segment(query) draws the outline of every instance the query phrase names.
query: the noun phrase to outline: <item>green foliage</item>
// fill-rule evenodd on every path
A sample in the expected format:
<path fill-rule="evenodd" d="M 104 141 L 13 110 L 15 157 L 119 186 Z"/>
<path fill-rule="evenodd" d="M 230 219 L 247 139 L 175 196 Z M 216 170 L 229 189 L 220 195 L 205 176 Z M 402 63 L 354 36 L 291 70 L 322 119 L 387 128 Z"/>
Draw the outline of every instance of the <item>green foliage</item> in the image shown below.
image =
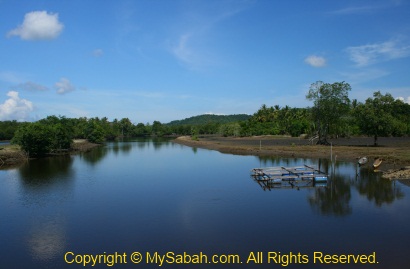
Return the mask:
<path fill-rule="evenodd" d="M 151 123 L 139 123 L 135 125 L 127 118 L 110 121 L 106 118 L 67 118 L 60 116 L 50 116 L 35 123 L 19 123 L 15 121 L 0 122 L 0 139 L 8 139 L 13 136 L 13 143 L 18 144 L 32 156 L 39 156 L 51 152 L 70 148 L 73 138 L 85 138 L 94 143 L 100 143 L 121 137 L 182 135 L 190 135 L 193 139 L 197 139 L 199 135 L 212 134 L 219 134 L 225 136 L 282 135 L 300 136 L 302 134 L 319 134 L 322 141 L 326 141 L 327 136 L 346 136 L 366 134 L 374 136 L 376 144 L 378 136 L 399 136 L 410 135 L 410 105 L 395 99 L 389 94 L 383 95 L 379 92 L 374 93 L 373 98 L 367 99 L 365 103 L 361 103 L 356 100 L 350 101 L 348 97 L 350 85 L 344 82 L 338 82 L 331 84 L 318 81 L 312 85 L 306 97 L 314 102 L 314 108 L 292 108 L 288 106 L 281 107 L 277 105 L 269 107 L 264 104 L 252 116 L 243 114 L 223 116 L 219 115 L 201 115 L 164 124 L 158 121 Z"/>
<path fill-rule="evenodd" d="M 61 123 L 57 123 L 49 126 L 52 128 L 53 137 L 52 138 L 52 146 L 51 144 L 52 149 L 67 149 L 71 147 L 72 141 L 72 136 L 71 131 L 68 126 L 64 125 Z"/>
<path fill-rule="evenodd" d="M 87 118 L 83 117 L 81 117 L 77 119 L 71 119 L 73 127 L 73 138 L 78 138 L 85 139 L 86 137 L 86 130 L 88 122 Z"/>
<path fill-rule="evenodd" d="M 267 107 L 266 105 L 262 105 L 260 109 L 251 117 L 245 125 L 242 125 L 241 135 L 287 135 L 298 136 L 309 131 L 310 115 L 310 110 L 303 108 L 291 108 L 288 106 L 281 108 L 277 105 L 273 107 Z"/>
<path fill-rule="evenodd" d="M 191 139 L 195 141 L 198 141 L 199 140 L 198 135 L 199 133 L 197 128 L 193 127 L 191 129 Z"/>
<path fill-rule="evenodd" d="M 183 125 L 203 125 L 211 123 L 215 123 L 220 124 L 229 123 L 233 122 L 244 121 L 250 118 L 252 116 L 244 114 L 230 115 L 219 115 L 209 114 L 205 114 L 203 115 L 195 116 L 181 120 L 176 120 L 171 122 L 167 124 L 168 126 Z"/>
<path fill-rule="evenodd" d="M 333 134 L 338 135 L 337 133 L 342 117 L 348 114 L 350 107 L 350 100 L 347 93 L 351 90 L 351 86 L 347 83 L 343 82 L 336 82 L 332 84 L 321 82 L 323 81 L 318 81 L 312 84 L 306 97 L 309 100 L 314 102 L 314 106 L 312 109 L 312 115 L 315 122 L 317 122 L 317 130 L 319 137 L 319 142 L 317 143 L 327 144 L 327 138 L 328 134 Z"/>
<path fill-rule="evenodd" d="M 133 127 L 133 125 L 129 119 L 127 118 L 123 118 L 119 121 L 119 125 L 121 132 L 121 136 L 123 137 L 127 137 L 131 136 Z"/>
<path fill-rule="evenodd" d="M 30 156 L 43 156 L 50 152 L 53 142 L 53 130 L 51 126 L 38 122 L 33 123 L 27 123 L 19 127 L 16 132 L 12 140 L 12 144 L 17 144 Z"/>
<path fill-rule="evenodd" d="M 69 120 L 64 117 L 51 116 L 34 123 L 24 123 L 17 129 L 12 140 L 12 143 L 20 145 L 21 148 L 31 156 L 43 156 L 53 151 L 70 148 L 72 141 L 72 129 Z"/>
<path fill-rule="evenodd" d="M 162 132 L 162 123 L 158 121 L 154 121 L 152 127 L 152 134 L 157 136 L 161 136 Z"/>
<path fill-rule="evenodd" d="M 149 131 L 143 123 L 139 123 L 134 127 L 133 131 L 133 135 L 136 136 L 147 136 L 149 135 Z"/>
<path fill-rule="evenodd" d="M 374 145 L 378 144 L 377 140 L 379 136 L 387 136 L 394 135 L 399 136 L 404 135 L 407 131 L 407 127 L 406 122 L 409 123 L 409 105 L 399 100 L 395 100 L 388 92 L 384 96 L 378 91 L 373 94 L 373 98 L 368 98 L 363 105 L 363 103 L 359 103 L 354 110 L 354 114 L 356 117 L 356 121 L 362 133 L 374 137 Z"/>
<path fill-rule="evenodd" d="M 71 120 L 63 116 L 48 116 L 48 117 L 39 121 L 38 122 L 51 128 L 50 134 L 52 143 L 50 147 L 52 151 L 53 150 L 62 149 L 66 149 L 70 148 L 72 142 L 73 132 L 73 124 Z"/>
<path fill-rule="evenodd" d="M 95 118 L 88 121 L 88 123 L 86 133 L 87 134 L 86 137 L 89 142 L 94 143 L 103 143 L 105 140 L 105 134 L 104 130 L 99 121 L 98 118 Z"/>
<path fill-rule="evenodd" d="M 99 126 L 102 128 L 105 135 L 105 139 L 110 140 L 114 140 L 119 134 L 118 122 L 116 118 L 113 123 L 109 122 L 108 118 L 107 117 L 103 117 L 99 122 Z"/>
<path fill-rule="evenodd" d="M 13 137 L 15 132 L 22 123 L 16 122 L 18 121 L 12 120 L 14 121 L 0 121 L 0 140 L 11 140 Z"/>
<path fill-rule="evenodd" d="M 239 136 L 241 133 L 241 127 L 239 123 L 231 123 L 227 124 L 221 125 L 219 132 L 222 135 L 226 137 L 227 136 Z"/>

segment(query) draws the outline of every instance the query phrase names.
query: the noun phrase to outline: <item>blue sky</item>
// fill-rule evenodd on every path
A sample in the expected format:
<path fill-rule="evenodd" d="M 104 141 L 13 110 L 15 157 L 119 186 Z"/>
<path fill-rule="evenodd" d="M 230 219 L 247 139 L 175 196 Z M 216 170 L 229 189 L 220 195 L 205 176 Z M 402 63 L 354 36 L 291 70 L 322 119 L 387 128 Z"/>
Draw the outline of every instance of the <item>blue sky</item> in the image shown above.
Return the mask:
<path fill-rule="evenodd" d="M 206 113 L 221 114 L 253 114 L 264 104 L 297 107 L 305 107 L 313 105 L 305 97 L 310 85 L 319 80 L 330 83 L 345 81 L 353 87 L 348 97 L 363 101 L 379 90 L 410 103 L 410 2 L 397 0 L 313 1 L 233 0 L 152 0 L 136 1 L 110 0 L 31 1 L 0 0 L 0 120 L 34 121 L 53 114 L 69 117 L 106 117 L 110 120 L 127 117 L 134 123 L 159 121 L 163 123 Z"/>

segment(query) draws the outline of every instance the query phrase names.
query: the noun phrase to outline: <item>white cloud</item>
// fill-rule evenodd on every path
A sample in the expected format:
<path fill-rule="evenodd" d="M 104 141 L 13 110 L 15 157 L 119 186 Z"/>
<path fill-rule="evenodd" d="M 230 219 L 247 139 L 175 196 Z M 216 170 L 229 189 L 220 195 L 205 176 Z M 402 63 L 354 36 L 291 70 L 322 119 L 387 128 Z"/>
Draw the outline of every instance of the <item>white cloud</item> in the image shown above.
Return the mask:
<path fill-rule="evenodd" d="M 187 67 L 191 69 L 200 69 L 203 67 L 212 66 L 217 63 L 215 59 L 214 52 L 205 45 L 206 41 L 201 35 L 197 33 L 189 32 L 190 33 L 185 33 L 179 36 L 177 41 L 171 46 L 170 51 L 176 58 L 179 61 Z M 200 44 L 199 40 L 203 40 L 204 44 Z"/>
<path fill-rule="evenodd" d="M 330 12 L 331 14 L 346 15 L 356 14 L 369 13 L 377 11 L 383 8 L 381 6 L 377 6 L 371 5 L 373 6 L 369 6 L 351 7 L 344 8 L 334 11 Z"/>
<path fill-rule="evenodd" d="M 21 39 L 26 40 L 48 40 L 53 39 L 59 36 L 63 29 L 63 24 L 59 22 L 58 14 L 49 13 L 45 11 L 34 11 L 28 13 L 25 15 L 23 23 L 13 30 L 9 31 L 8 36 L 20 36 Z"/>
<path fill-rule="evenodd" d="M 192 50 L 188 45 L 188 42 L 192 35 L 188 34 L 184 34 L 179 37 L 178 43 L 172 48 L 172 50 L 173 54 L 181 61 L 186 63 L 191 65 L 194 61 L 194 54 Z"/>
<path fill-rule="evenodd" d="M 217 113 L 210 111 L 209 112 L 205 112 L 204 114 L 209 115 L 218 115 L 222 116 L 223 115 L 228 115 L 224 113 Z"/>
<path fill-rule="evenodd" d="M 13 72 L 7 71 L 5 72 L 0 72 L 0 80 L 5 82 L 15 84 L 22 83 L 24 80 L 24 75 Z"/>
<path fill-rule="evenodd" d="M 95 49 L 93 52 L 93 56 L 96 57 L 101 57 L 103 54 L 104 53 L 102 49 Z"/>
<path fill-rule="evenodd" d="M 216 56 L 217 52 L 213 46 L 209 46 L 212 44 L 212 37 L 211 33 L 216 30 L 221 23 L 230 19 L 250 7 L 253 3 L 253 1 L 215 1 L 210 5 L 193 5 L 189 4 L 187 15 L 181 24 L 185 26 L 179 32 L 168 44 L 169 51 L 183 64 L 192 69 L 199 69 L 204 67 L 217 65 L 221 57 Z"/>
<path fill-rule="evenodd" d="M 368 68 L 363 69 L 359 70 L 361 71 L 355 70 L 352 72 L 341 72 L 340 75 L 343 76 L 345 81 L 349 81 L 350 84 L 353 84 L 362 83 L 374 80 L 390 75 L 390 72 L 387 71 L 382 69 Z"/>
<path fill-rule="evenodd" d="M 314 67 L 324 67 L 326 64 L 326 59 L 324 57 L 313 55 L 306 57 L 304 62 Z"/>
<path fill-rule="evenodd" d="M 138 91 L 140 92 L 135 92 L 135 95 L 140 96 L 146 98 L 164 98 L 166 97 L 163 93 L 159 92 L 154 92 Z"/>
<path fill-rule="evenodd" d="M 30 91 L 45 91 L 49 89 L 45 86 L 32 82 L 28 81 L 28 82 L 18 84 L 18 85 L 12 87 L 11 89 L 15 91 L 21 91 L 19 90 Z"/>
<path fill-rule="evenodd" d="M 410 104 L 410 97 L 409 95 L 406 99 L 403 97 L 399 97 L 396 99 L 398 99 L 408 104 Z"/>
<path fill-rule="evenodd" d="M 384 2 L 382 4 L 378 4 L 372 3 L 372 5 L 362 6 L 352 6 L 344 8 L 329 12 L 330 14 L 341 15 L 353 15 L 358 14 L 373 13 L 385 10 L 385 9 L 398 7 L 402 4 L 402 0 L 392 0 Z"/>
<path fill-rule="evenodd" d="M 0 104 L 0 120 L 12 120 L 25 121 L 29 119 L 29 113 L 34 110 L 33 109 L 33 103 L 32 102 L 25 99 L 21 99 L 18 92 L 14 91 L 10 91 L 6 94 L 9 98 L 2 104 Z"/>
<path fill-rule="evenodd" d="M 61 78 L 59 82 L 55 83 L 55 88 L 57 89 L 57 93 L 60 94 L 64 94 L 75 90 L 75 88 L 68 79 L 64 78 Z"/>
<path fill-rule="evenodd" d="M 392 40 L 381 43 L 378 43 L 366 45 L 351 47 L 347 47 L 346 51 L 349 55 L 350 59 L 359 67 L 367 66 L 373 64 L 384 61 L 387 61 L 395 59 L 404 58 L 410 56 L 410 45 L 404 44 L 398 40 Z"/>

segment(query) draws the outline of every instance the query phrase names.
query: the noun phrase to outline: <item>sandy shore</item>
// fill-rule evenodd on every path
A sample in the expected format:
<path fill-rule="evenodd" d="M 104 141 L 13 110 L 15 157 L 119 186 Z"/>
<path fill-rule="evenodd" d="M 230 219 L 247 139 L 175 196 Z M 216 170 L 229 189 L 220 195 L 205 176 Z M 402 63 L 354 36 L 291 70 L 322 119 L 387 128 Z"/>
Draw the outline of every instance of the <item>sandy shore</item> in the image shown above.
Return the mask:
<path fill-rule="evenodd" d="M 327 140 L 332 143 L 332 147 L 312 144 L 306 139 L 301 138 L 270 136 L 246 137 L 216 137 L 218 136 L 201 137 L 196 141 L 187 136 L 175 138 L 173 142 L 193 147 L 210 149 L 225 153 L 244 155 L 309 158 L 325 158 L 330 159 L 331 153 L 333 159 L 355 162 L 362 156 L 367 156 L 370 162 L 377 157 L 383 158 L 385 164 L 402 165 L 410 165 L 410 138 L 406 137 L 392 138 L 379 138 L 379 147 L 373 147 L 373 138 L 364 137 L 331 139 Z"/>

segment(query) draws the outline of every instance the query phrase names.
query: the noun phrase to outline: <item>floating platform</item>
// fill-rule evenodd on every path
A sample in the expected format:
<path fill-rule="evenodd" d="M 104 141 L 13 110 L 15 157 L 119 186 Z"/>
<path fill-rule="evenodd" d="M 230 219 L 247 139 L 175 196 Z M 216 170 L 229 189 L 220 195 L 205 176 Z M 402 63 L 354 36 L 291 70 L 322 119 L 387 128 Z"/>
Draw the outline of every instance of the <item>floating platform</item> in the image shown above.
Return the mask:
<path fill-rule="evenodd" d="M 292 167 L 277 167 L 255 168 L 251 170 L 251 175 L 257 183 L 262 183 L 264 187 L 272 188 L 289 187 L 304 187 L 325 186 L 327 185 L 328 175 L 314 167 L 307 165 L 302 166 Z"/>

